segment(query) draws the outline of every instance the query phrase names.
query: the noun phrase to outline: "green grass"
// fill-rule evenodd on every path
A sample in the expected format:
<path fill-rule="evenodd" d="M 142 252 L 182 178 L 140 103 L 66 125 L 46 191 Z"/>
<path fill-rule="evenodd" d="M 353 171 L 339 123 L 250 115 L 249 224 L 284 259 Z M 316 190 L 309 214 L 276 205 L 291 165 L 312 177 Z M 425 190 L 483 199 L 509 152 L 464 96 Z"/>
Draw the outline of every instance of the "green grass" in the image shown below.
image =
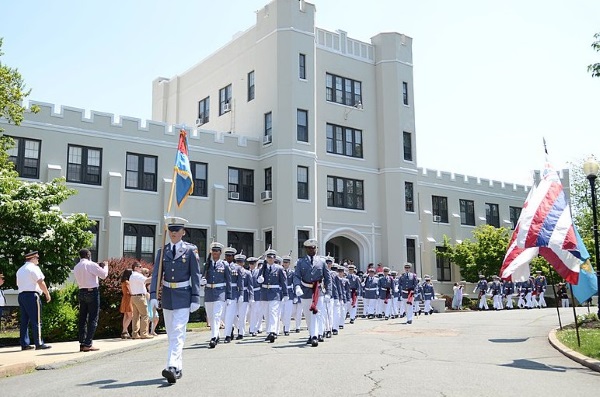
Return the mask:
<path fill-rule="evenodd" d="M 18 329 L 14 330 L 15 329 L 11 330 L 7 330 L 0 332 L 0 338 L 19 338 L 20 334 L 19 330 Z"/>
<path fill-rule="evenodd" d="M 205 322 L 189 322 L 187 325 L 187 329 L 188 331 L 193 330 L 204 330 L 208 329 L 207 323 Z"/>
<path fill-rule="evenodd" d="M 557 337 L 559 341 L 569 348 L 588 357 L 600 360 L 600 329 L 581 329 L 579 330 L 581 346 L 578 346 L 576 333 L 575 329 L 566 329 L 557 332 Z"/>

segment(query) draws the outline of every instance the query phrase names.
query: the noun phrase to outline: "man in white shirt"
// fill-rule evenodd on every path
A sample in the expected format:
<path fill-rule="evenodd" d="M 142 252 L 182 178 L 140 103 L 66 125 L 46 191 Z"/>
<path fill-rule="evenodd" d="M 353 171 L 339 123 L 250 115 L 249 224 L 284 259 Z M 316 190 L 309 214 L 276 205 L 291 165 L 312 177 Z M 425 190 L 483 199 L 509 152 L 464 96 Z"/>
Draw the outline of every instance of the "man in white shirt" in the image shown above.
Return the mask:
<path fill-rule="evenodd" d="M 149 325 L 148 304 L 146 296 L 147 291 L 146 286 L 147 278 L 142 273 L 142 265 L 137 261 L 133 266 L 133 272 L 129 279 L 131 294 L 131 300 L 133 308 L 132 335 L 132 339 L 150 339 L 154 337 L 148 333 Z"/>
<path fill-rule="evenodd" d="M 85 248 L 79 251 L 80 257 L 80 261 L 75 267 L 73 272 L 77 283 L 79 287 L 78 299 L 79 303 L 79 321 L 78 326 L 80 347 L 80 351 L 85 352 L 100 350 L 92 345 L 93 337 L 97 328 L 100 304 L 100 297 L 98 289 L 99 285 L 98 278 L 105 279 L 108 274 L 108 262 L 104 261 L 101 265 L 91 261 L 91 252 Z"/>
<path fill-rule="evenodd" d="M 39 261 L 39 256 L 38 251 L 31 251 L 25 255 L 26 262 L 17 272 L 16 276 L 18 289 L 19 293 L 18 298 L 20 309 L 20 343 L 22 350 L 30 350 L 34 348 L 30 345 L 28 329 L 31 323 L 33 331 L 33 340 L 36 350 L 49 349 L 51 346 L 44 344 L 41 335 L 41 302 L 40 295 L 44 293 L 47 303 L 52 300 L 44 280 L 45 278 L 38 265 Z"/>

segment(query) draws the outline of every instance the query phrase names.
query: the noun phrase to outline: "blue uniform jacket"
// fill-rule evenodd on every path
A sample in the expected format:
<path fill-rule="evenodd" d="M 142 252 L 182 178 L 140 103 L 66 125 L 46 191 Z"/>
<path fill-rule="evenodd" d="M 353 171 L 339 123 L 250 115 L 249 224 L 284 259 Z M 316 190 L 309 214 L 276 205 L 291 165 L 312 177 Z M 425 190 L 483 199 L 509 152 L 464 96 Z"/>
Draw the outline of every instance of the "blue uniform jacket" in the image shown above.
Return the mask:
<path fill-rule="evenodd" d="M 286 277 L 282 266 L 276 264 L 270 265 L 264 263 L 260 273 L 263 276 L 264 280 L 261 286 L 261 300 L 268 301 L 280 301 L 284 296 L 288 296 L 286 281 Z"/>
<path fill-rule="evenodd" d="M 252 284 L 254 293 L 254 297 L 255 301 L 261 301 L 263 300 L 261 292 L 261 284 L 259 283 L 258 282 L 257 278 L 259 277 L 261 269 L 263 268 L 260 267 L 256 267 L 256 268 L 250 271 L 252 275 Z"/>
<path fill-rule="evenodd" d="M 241 276 L 239 277 L 242 279 L 243 295 L 244 297 L 243 302 L 249 302 L 254 299 L 253 279 L 250 271 L 243 268 L 244 267 L 239 267 L 238 272 Z"/>
<path fill-rule="evenodd" d="M 324 290 L 324 294 L 331 296 L 332 292 L 331 272 L 327 269 L 325 262 L 318 256 L 314 255 L 312 264 L 309 256 L 307 255 L 297 260 L 294 275 L 294 290 L 297 286 L 301 286 L 303 294 L 300 298 L 305 299 L 312 299 L 313 291 L 312 286 L 314 282 L 319 282 Z M 310 287 L 306 285 L 312 285 Z"/>
<path fill-rule="evenodd" d="M 399 279 L 399 286 L 401 294 L 401 299 L 407 299 L 410 290 L 414 292 L 416 296 L 416 290 L 418 285 L 417 274 L 410 272 L 405 272 L 400 275 L 398 279 Z"/>
<path fill-rule="evenodd" d="M 240 269 L 244 269 L 242 267 L 233 262 L 227 264 L 230 270 L 231 278 L 231 299 L 237 300 L 243 292 L 243 278 Z"/>
<path fill-rule="evenodd" d="M 164 309 L 171 310 L 189 308 L 192 302 L 200 304 L 200 267 L 197 246 L 184 242 L 183 241 L 174 258 L 170 249 L 170 244 L 165 245 L 166 249 L 163 258 L 162 275 L 161 279 L 169 283 L 190 282 L 190 286 L 177 288 L 162 287 L 161 304 Z M 158 272 L 161 250 L 159 249 L 155 259 L 150 290 L 151 299 L 157 299 L 157 291 L 159 286 L 157 286 Z"/>
<path fill-rule="evenodd" d="M 430 300 L 434 299 L 435 296 L 434 289 L 433 285 L 429 283 L 424 283 L 422 287 L 422 292 L 424 301 L 425 300 Z"/>
<path fill-rule="evenodd" d="M 359 276 L 355 274 L 348 274 L 347 279 L 349 283 L 350 294 L 353 290 L 355 291 L 357 296 L 362 296 L 362 288 L 361 281 Z"/>
<path fill-rule="evenodd" d="M 366 299 L 377 299 L 379 287 L 378 286 L 378 278 L 374 276 L 367 276 L 367 277 L 364 282 L 363 289 L 363 298 Z"/>
<path fill-rule="evenodd" d="M 378 283 L 379 293 L 379 299 L 384 299 L 382 300 L 393 298 L 393 289 L 394 287 L 393 282 L 393 278 L 390 276 L 381 276 L 383 277 L 379 277 Z"/>
<path fill-rule="evenodd" d="M 232 298 L 231 291 L 231 276 L 229 264 L 223 260 L 219 259 L 216 263 L 210 258 L 206 264 L 205 277 L 207 280 L 207 284 L 205 287 L 205 302 L 209 302 L 224 301 Z"/>

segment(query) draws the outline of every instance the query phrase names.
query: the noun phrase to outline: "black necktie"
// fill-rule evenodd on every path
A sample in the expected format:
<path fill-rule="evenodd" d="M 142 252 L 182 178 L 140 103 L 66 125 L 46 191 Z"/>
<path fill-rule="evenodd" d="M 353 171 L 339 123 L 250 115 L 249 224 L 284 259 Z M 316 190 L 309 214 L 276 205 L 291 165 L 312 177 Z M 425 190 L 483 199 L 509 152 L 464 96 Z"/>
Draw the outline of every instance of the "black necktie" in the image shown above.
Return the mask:
<path fill-rule="evenodd" d="M 172 257 L 175 258 L 176 252 L 176 245 L 174 244 L 172 244 Z"/>
<path fill-rule="evenodd" d="M 311 265 L 313 265 L 313 257 L 312 256 L 310 257 Z"/>

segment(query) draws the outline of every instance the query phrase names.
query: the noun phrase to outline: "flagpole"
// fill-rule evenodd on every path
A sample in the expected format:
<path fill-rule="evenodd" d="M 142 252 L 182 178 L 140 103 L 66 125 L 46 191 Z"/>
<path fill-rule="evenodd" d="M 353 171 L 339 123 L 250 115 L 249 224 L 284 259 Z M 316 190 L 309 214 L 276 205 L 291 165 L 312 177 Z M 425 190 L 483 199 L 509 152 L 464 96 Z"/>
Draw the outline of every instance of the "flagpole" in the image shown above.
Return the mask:
<path fill-rule="evenodd" d="M 561 319 L 559 307 L 559 301 L 556 290 L 555 285 L 555 275 L 554 277 L 555 271 L 552 265 L 549 266 L 550 272 L 549 270 L 549 275 L 551 278 L 550 283 L 551 281 L 554 297 L 556 302 L 557 316 L 558 316 L 559 326 L 561 330 L 563 329 Z"/>
<path fill-rule="evenodd" d="M 167 223 L 164 219 L 163 230 L 163 236 L 159 259 L 159 264 L 157 276 L 157 284 L 156 286 L 157 298 L 162 295 L 158 293 L 162 290 L 162 273 L 164 253 L 164 248 L 166 243 L 167 227 Z M 172 182 L 168 204 L 167 211 L 166 213 L 169 214 L 171 210 L 172 202 L 175 186 L 176 174 L 177 172 L 175 168 L 173 172 Z"/>
<path fill-rule="evenodd" d="M 573 303 L 572 308 L 573 306 L 573 312 L 575 323 L 576 334 L 577 338 L 578 346 L 579 348 L 581 346 L 580 341 L 579 326 L 577 320 L 576 309 L 575 302 L 575 298 L 573 294 L 573 290 L 572 285 L 573 284 L 569 283 L 569 287 L 571 292 L 571 296 L 573 297 Z"/>

